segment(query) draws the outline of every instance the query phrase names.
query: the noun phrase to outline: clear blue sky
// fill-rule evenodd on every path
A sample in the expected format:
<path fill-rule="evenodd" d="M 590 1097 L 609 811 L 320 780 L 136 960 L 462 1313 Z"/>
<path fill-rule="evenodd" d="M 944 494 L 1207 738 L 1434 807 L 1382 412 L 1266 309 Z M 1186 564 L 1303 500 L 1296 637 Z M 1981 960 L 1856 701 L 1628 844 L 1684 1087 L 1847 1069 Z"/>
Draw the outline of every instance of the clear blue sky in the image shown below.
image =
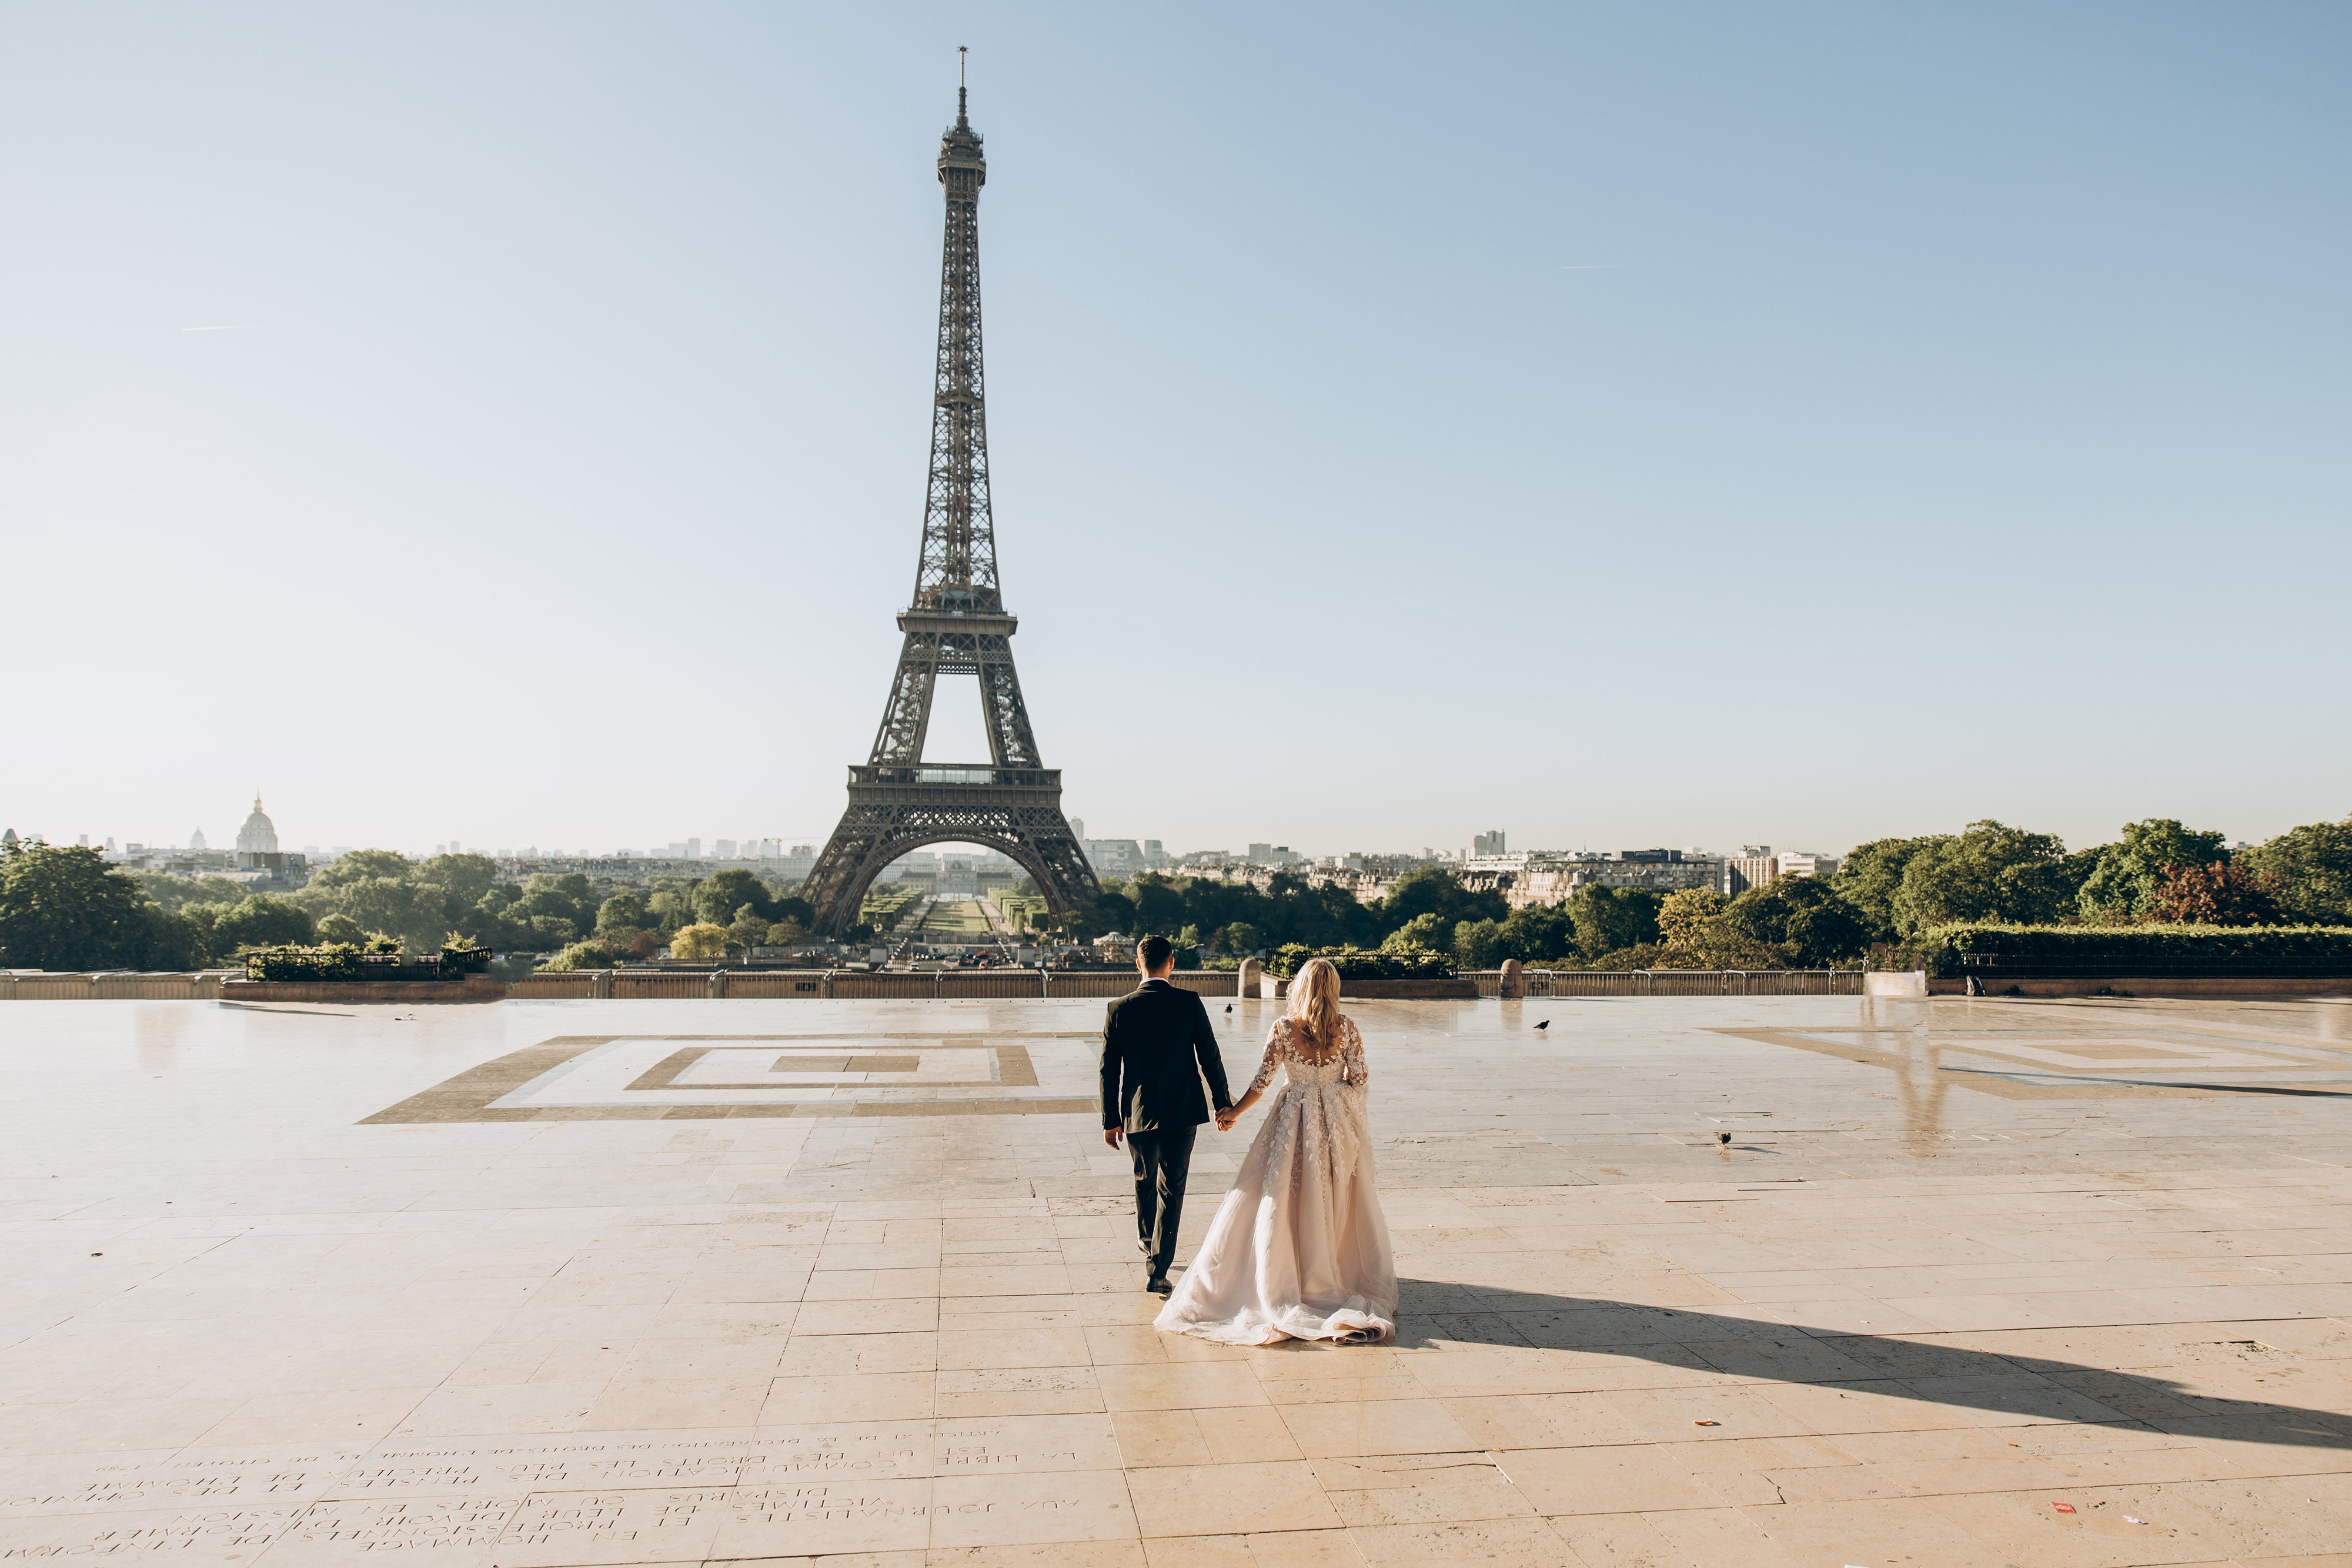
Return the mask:
<path fill-rule="evenodd" d="M 1502 826 L 1516 846 L 1843 845 L 1995 816 L 2090 843 L 2147 814 L 2253 838 L 2352 810 L 2345 586 L 2352 555 L 2352 12 L 2325 5 L 1058 7 L 515 5 L 15 5 L 0 7 L 0 505 L 9 580 L 0 821 L 25 831 L 225 841 L 258 782 L 289 842 L 595 846 L 828 831 L 880 713 L 920 526 L 941 204 L 931 166 L 964 43 L 992 170 L 981 213 L 999 549 L 1041 747 L 1091 831 L 1189 847 L 1420 848 Z M 973 703 L 934 725 L 934 758 L 982 749 Z"/>

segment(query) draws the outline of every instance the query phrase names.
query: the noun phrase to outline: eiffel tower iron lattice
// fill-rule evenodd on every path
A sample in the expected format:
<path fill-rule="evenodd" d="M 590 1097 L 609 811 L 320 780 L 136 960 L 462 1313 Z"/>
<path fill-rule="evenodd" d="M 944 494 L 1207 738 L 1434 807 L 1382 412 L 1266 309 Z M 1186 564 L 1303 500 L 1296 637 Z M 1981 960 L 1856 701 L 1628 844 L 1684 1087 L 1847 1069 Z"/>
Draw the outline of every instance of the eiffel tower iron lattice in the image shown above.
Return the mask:
<path fill-rule="evenodd" d="M 985 168 L 981 136 L 969 125 L 965 90 L 960 83 L 958 120 L 944 133 L 937 164 L 946 211 L 929 487 L 918 574 L 910 606 L 898 616 L 904 643 L 868 764 L 850 768 L 847 809 L 812 871 L 805 891 L 821 934 L 838 936 L 857 922 L 865 894 L 882 869 L 908 852 L 939 841 L 975 842 L 1000 850 L 1032 874 L 1055 916 L 1100 889 L 1060 807 L 1060 770 L 1042 767 L 1009 643 L 1018 622 L 1002 605 L 990 502 L 982 363 L 977 210 Z M 987 763 L 925 763 L 923 752 L 939 674 L 976 674 L 992 757 Z"/>

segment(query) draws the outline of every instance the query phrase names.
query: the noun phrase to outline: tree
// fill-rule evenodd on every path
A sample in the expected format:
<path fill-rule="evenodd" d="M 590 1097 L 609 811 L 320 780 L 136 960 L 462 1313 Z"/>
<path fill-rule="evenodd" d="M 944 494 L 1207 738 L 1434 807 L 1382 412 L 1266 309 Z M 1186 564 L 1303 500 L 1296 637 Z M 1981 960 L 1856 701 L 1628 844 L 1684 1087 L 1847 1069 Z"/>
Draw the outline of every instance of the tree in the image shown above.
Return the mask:
<path fill-rule="evenodd" d="M 209 960 L 203 934 L 184 918 L 150 904 L 142 908 L 141 920 L 146 928 L 144 945 L 134 952 L 132 967 L 150 970 L 167 971 L 196 968 Z"/>
<path fill-rule="evenodd" d="M 1590 967 L 1605 971 L 1624 971 L 1691 967 L 1675 963 L 1674 954 L 1661 944 L 1647 942 L 1605 953 L 1593 960 Z M 1756 965 L 1749 967 L 1767 967 L 1772 966 Z"/>
<path fill-rule="evenodd" d="M 1686 889 L 1666 895 L 1659 913 L 1661 944 L 1647 956 L 1639 947 L 1627 956 L 1612 956 L 1604 961 L 1612 968 L 1641 959 L 1640 967 L 1694 969 L 1773 969 L 1789 967 L 1798 958 L 1795 946 L 1785 939 L 1791 908 L 1781 889 L 1805 883 L 1828 895 L 1827 885 L 1806 879 L 1778 879 L 1763 887 L 1751 888 L 1731 901 L 1709 889 Z"/>
<path fill-rule="evenodd" d="M 1720 940 L 1716 943 L 1718 956 L 1750 956 L 1769 948 L 1780 954 L 1780 963 L 1810 967 L 1826 967 L 1862 955 L 1873 935 L 1868 922 L 1829 882 L 1809 877 L 1780 877 L 1766 886 L 1748 889 L 1728 903 L 1707 935 L 1729 940 L 1729 951 Z M 1733 967 L 1766 967 L 1750 962 L 1723 965 Z"/>
<path fill-rule="evenodd" d="M 788 916 L 775 921 L 770 925 L 766 940 L 770 946 L 788 946 L 806 940 L 808 930 L 799 920 Z"/>
<path fill-rule="evenodd" d="M 1255 925 L 1244 921 L 1234 921 L 1218 929 L 1211 939 L 1212 946 L 1225 954 L 1237 956 L 1260 951 L 1265 945 L 1263 933 Z"/>
<path fill-rule="evenodd" d="M 2237 862 L 2215 862 L 2204 866 L 2177 864 L 2168 868 L 2156 888 L 2148 908 L 2149 918 L 2159 923 L 2228 925 L 2281 925 L 2284 919 L 2271 880 Z"/>
<path fill-rule="evenodd" d="M 404 879 L 371 875 L 350 881 L 332 890 L 335 896 L 334 913 L 344 915 L 367 930 L 394 936 L 408 950 L 436 948 L 447 929 L 441 890 Z"/>
<path fill-rule="evenodd" d="M 1957 921 L 2056 922 L 2071 910 L 2087 864 L 2080 859 L 2070 860 L 2059 837 L 2012 828 L 1988 819 L 1969 824 L 1959 836 L 1928 839 L 1908 859 L 1892 903 L 1894 928 L 1906 935 L 1933 925 Z"/>
<path fill-rule="evenodd" d="M 371 849 L 350 852 L 339 857 L 312 876 L 307 889 L 334 889 L 363 879 L 379 877 L 405 880 L 415 868 L 405 857 L 394 852 Z"/>
<path fill-rule="evenodd" d="M 1174 935 L 1185 923 L 1185 901 L 1180 893 L 1162 876 L 1150 873 L 1134 880 L 1129 894 L 1135 911 L 1130 935 Z"/>
<path fill-rule="evenodd" d="M 1416 916 L 1389 934 L 1381 946 L 1381 952 L 1395 953 L 1436 952 L 1451 950 L 1453 944 L 1454 925 L 1446 922 L 1444 916 L 1434 912 L 1429 912 Z"/>
<path fill-rule="evenodd" d="M 2149 917 L 2157 889 L 2169 868 L 2178 865 L 2201 866 L 2227 859 L 2226 836 L 2219 831 L 2187 830 L 2178 819 L 2148 819 L 2124 825 L 2122 841 L 2096 851 L 2095 863 L 2080 885 L 2075 904 L 2084 919 L 2104 922 L 2131 922 Z"/>
<path fill-rule="evenodd" d="M 1668 893 L 1661 905 L 1657 920 L 1662 942 L 1669 948 L 1695 950 L 1702 946 L 1712 925 L 1725 912 L 1728 901 L 1712 889 L 1696 888 Z"/>
<path fill-rule="evenodd" d="M 1116 931 L 1136 936 L 1137 915 L 1135 905 L 1122 894 L 1106 891 L 1089 904 L 1072 907 L 1066 922 L 1075 938 L 1084 941 Z"/>
<path fill-rule="evenodd" d="M 2283 912 L 2302 922 L 2338 925 L 2352 925 L 2352 816 L 2343 821 L 2301 825 L 2233 858 L 2232 863 L 2243 862 L 2252 873 L 2269 879 Z"/>
<path fill-rule="evenodd" d="M 571 920 L 560 915 L 537 915 L 529 918 L 526 937 L 514 945 L 528 948 L 558 949 L 570 945 L 578 938 L 578 926 Z"/>
<path fill-rule="evenodd" d="M 1834 874 L 1832 884 L 1846 901 L 1861 913 L 1877 939 L 1892 941 L 1899 934 L 1894 905 L 1910 861 L 1926 849 L 1952 841 L 1949 834 L 1903 839 L 1892 838 L 1869 841 L 1850 851 Z"/>
<path fill-rule="evenodd" d="M 1515 911 L 1501 923 L 1498 939 L 1498 956 L 1518 959 L 1524 965 L 1569 959 L 1575 950 L 1575 929 L 1571 914 L 1564 904 L 1555 906 L 1532 906 Z"/>
<path fill-rule="evenodd" d="M 13 967 L 68 970 L 104 968 L 186 968 L 201 961 L 195 925 L 149 901 L 131 879 L 106 867 L 100 851 L 81 847 L 56 847 L 34 841 L 7 844 L 0 853 L 0 961 Z"/>
<path fill-rule="evenodd" d="M 226 958 L 247 947 L 308 944 L 314 939 L 315 923 L 310 912 L 288 898 L 257 894 L 220 913 L 212 925 L 210 947 L 215 957 Z"/>
<path fill-rule="evenodd" d="M 1451 946 L 1454 963 L 1458 968 L 1469 970 L 1493 968 L 1499 961 L 1501 922 L 1491 919 L 1458 922 L 1453 929 Z"/>
<path fill-rule="evenodd" d="M 620 961 L 618 955 L 604 944 L 591 941 L 569 945 L 539 967 L 544 970 L 567 971 L 616 967 Z"/>
<path fill-rule="evenodd" d="M 772 923 L 758 914 L 751 904 L 748 902 L 739 907 L 727 929 L 728 940 L 731 945 L 748 949 L 756 946 L 765 946 L 770 942 Z"/>
<path fill-rule="evenodd" d="M 692 912 L 687 894 L 676 889 L 660 889 L 652 894 L 647 901 L 648 910 L 657 929 L 666 935 L 673 933 L 692 922 Z"/>
<path fill-rule="evenodd" d="M 1664 895 L 1643 889 L 1589 887 L 1579 890 L 1566 904 L 1574 925 L 1576 948 L 1590 960 L 1634 946 L 1655 943 L 1659 936 L 1657 915 Z"/>
<path fill-rule="evenodd" d="M 459 912 L 457 919 L 450 923 L 451 929 L 465 935 L 481 946 L 494 949 L 511 946 L 509 923 L 505 917 L 505 910 L 511 898 L 500 898 L 503 888 L 494 888 L 473 905 Z"/>
<path fill-rule="evenodd" d="M 184 877 L 152 872 L 135 872 L 127 873 L 144 896 L 166 911 L 175 914 L 199 904 L 234 905 L 247 896 L 244 885 L 222 877 Z"/>
<path fill-rule="evenodd" d="M 349 916 L 339 912 L 326 915 L 318 920 L 314 931 L 314 938 L 317 943 L 358 945 L 366 941 L 372 934 Z"/>
<path fill-rule="evenodd" d="M 449 936 L 463 935 L 491 947 L 530 946 L 541 940 L 528 923 L 530 911 L 517 911 L 518 891 L 497 881 L 498 864 L 487 856 L 467 853 L 443 854 L 416 864 L 389 851 L 369 850 L 345 854 L 320 872 L 291 899 L 323 927 L 328 917 L 340 915 L 360 930 L 388 934 L 411 951 L 437 948 Z M 576 876 L 561 880 L 586 886 L 586 878 Z"/>
<path fill-rule="evenodd" d="M 436 855 L 414 869 L 415 880 L 439 889 L 443 896 L 445 926 L 457 927 L 498 882 L 499 868 L 494 859 L 479 854 L 463 852 Z"/>
<path fill-rule="evenodd" d="M 684 926 L 671 936 L 669 945 L 672 956 L 677 960 L 692 963 L 710 963 L 723 957 L 729 938 L 728 929 L 715 924 L 704 922 Z"/>
<path fill-rule="evenodd" d="M 1793 947 L 1795 959 L 1803 967 L 1826 967 L 1864 956 L 1874 933 L 1865 916 L 1837 894 L 1829 882 L 1815 878 L 1780 878 L 1774 885 L 1782 887 L 1781 898 L 1790 909 L 1783 939 Z"/>
<path fill-rule="evenodd" d="M 739 910 L 748 904 L 761 919 L 776 919 L 770 890 L 751 872 L 740 869 L 721 870 L 696 884 L 691 894 L 692 910 L 698 922 L 724 925 L 730 923 Z"/>
<path fill-rule="evenodd" d="M 595 928 L 600 934 L 608 933 L 633 932 L 653 924 L 645 893 L 635 889 L 622 889 L 616 891 L 599 906 Z"/>
<path fill-rule="evenodd" d="M 1205 944 L 1210 950 L 1236 957 L 1249 955 L 1256 951 L 1262 944 L 1263 936 L 1256 926 L 1245 921 L 1235 921 L 1206 929 Z"/>
<path fill-rule="evenodd" d="M 594 928 L 598 906 L 593 884 L 584 873 L 534 873 L 525 885 L 522 894 L 509 908 L 509 917 L 527 919 L 535 929 L 549 929 L 539 925 L 542 918 L 551 917 L 562 921 L 570 932 L 563 942 L 578 939 Z"/>
<path fill-rule="evenodd" d="M 1443 867 L 1423 866 L 1405 873 L 1393 883 L 1387 897 L 1376 908 L 1381 934 L 1391 931 L 1423 913 L 1434 913 L 1444 917 L 1450 925 L 1464 921 L 1501 920 L 1508 915 L 1507 903 L 1500 894 L 1489 892 L 1472 893 L 1463 887 L 1457 874 Z M 1278 876 L 1274 880 L 1278 883 L 1286 880 Z"/>

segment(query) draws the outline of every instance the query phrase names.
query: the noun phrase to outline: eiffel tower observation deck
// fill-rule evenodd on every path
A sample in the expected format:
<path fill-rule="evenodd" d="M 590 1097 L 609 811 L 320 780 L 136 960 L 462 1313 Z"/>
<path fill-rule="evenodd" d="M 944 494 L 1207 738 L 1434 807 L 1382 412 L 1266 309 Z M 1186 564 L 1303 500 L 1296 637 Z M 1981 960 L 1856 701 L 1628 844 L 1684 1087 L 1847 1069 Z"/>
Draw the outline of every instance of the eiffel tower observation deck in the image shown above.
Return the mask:
<path fill-rule="evenodd" d="M 978 197 L 987 172 L 981 135 L 969 124 L 966 89 L 960 82 L 957 120 L 944 132 L 936 167 L 945 197 L 945 225 L 929 485 L 917 577 L 908 606 L 897 616 L 904 643 L 868 762 L 850 768 L 847 810 L 813 869 L 805 892 L 822 934 L 839 936 L 856 923 L 865 894 L 883 868 L 912 850 L 940 841 L 971 842 L 997 848 L 1029 872 L 1056 918 L 1071 904 L 1095 896 L 1099 887 L 1060 807 L 1060 771 L 1043 767 L 1010 647 L 1018 621 L 1004 609 L 1000 585 L 989 488 L 978 240 Z M 938 676 L 975 674 L 992 756 L 985 761 L 927 761 L 924 749 Z"/>

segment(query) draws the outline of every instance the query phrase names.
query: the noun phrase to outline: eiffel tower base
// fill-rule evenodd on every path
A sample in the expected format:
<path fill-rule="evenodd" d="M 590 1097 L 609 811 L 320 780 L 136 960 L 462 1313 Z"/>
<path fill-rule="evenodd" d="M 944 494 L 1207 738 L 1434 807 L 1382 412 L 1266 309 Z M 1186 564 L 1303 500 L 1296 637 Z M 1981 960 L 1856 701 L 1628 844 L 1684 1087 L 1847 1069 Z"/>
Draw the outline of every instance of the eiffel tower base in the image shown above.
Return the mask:
<path fill-rule="evenodd" d="M 1061 810 L 1059 769 L 925 765 L 881 766 L 853 766 L 847 809 L 814 867 L 802 894 L 814 908 L 817 934 L 837 938 L 857 923 L 865 894 L 884 868 L 913 850 L 942 841 L 971 842 L 998 850 L 1029 872 L 1057 921 L 1072 904 L 1096 897 L 1100 888 Z"/>

